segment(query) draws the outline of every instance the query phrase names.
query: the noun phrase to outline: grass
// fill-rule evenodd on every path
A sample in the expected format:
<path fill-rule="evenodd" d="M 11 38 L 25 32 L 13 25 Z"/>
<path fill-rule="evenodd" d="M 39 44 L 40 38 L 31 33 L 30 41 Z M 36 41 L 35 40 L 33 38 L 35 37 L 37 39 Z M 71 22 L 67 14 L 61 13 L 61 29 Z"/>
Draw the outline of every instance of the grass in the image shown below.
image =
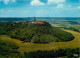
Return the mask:
<path fill-rule="evenodd" d="M 71 31 L 71 30 L 65 30 L 66 31 L 72 33 L 75 36 L 75 39 L 71 41 L 68 41 L 68 42 L 52 42 L 48 44 L 23 43 L 22 41 L 15 39 L 10 38 L 9 36 L 5 35 L 0 36 L 0 39 L 5 41 L 10 41 L 10 42 L 13 42 L 16 43 L 19 47 L 18 51 L 20 51 L 21 53 L 24 53 L 24 52 L 37 51 L 37 50 L 52 50 L 52 49 L 55 49 L 55 50 L 60 48 L 64 49 L 64 48 L 79 48 L 80 47 L 80 45 L 79 45 L 80 43 L 79 42 L 80 42 L 80 33 L 74 31 Z M 64 29 L 63 29 L 64 30 Z"/>

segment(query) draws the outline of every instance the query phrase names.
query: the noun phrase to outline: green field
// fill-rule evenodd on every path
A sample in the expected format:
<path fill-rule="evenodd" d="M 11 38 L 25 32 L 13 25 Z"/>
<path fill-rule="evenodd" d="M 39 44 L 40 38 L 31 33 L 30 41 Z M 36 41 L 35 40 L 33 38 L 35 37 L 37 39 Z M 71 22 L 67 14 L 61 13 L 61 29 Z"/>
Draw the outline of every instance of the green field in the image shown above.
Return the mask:
<path fill-rule="evenodd" d="M 35 43 L 28 43 L 28 42 L 27 43 L 23 43 L 22 41 L 15 39 L 10 38 L 9 36 L 6 35 L 2 35 L 0 37 L 1 40 L 12 42 L 16 43 L 19 47 L 18 51 L 20 51 L 21 53 L 24 53 L 25 52 L 37 51 L 37 50 L 52 50 L 52 49 L 58 49 L 61 48 L 64 49 L 64 48 L 79 48 L 80 47 L 80 45 L 79 45 L 80 43 L 79 42 L 80 42 L 80 33 L 74 31 L 71 31 L 71 30 L 65 30 L 66 31 L 72 33 L 75 36 L 75 39 L 71 41 L 68 41 L 68 42 L 52 42 L 48 44 L 38 44 L 36 43 L 36 44 Z M 64 30 L 64 29 L 63 29 Z"/>

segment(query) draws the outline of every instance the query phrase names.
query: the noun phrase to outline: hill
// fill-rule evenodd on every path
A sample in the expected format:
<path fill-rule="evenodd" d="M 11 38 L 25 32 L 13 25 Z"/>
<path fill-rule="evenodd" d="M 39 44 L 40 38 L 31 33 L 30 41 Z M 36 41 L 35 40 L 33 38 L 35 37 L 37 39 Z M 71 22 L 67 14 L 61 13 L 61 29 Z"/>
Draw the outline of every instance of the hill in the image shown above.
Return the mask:
<path fill-rule="evenodd" d="M 43 24 L 30 24 L 27 22 L 21 22 L 17 23 L 0 23 L 0 34 L 5 34 L 10 36 L 10 37 L 18 39 L 25 42 L 39 43 L 44 43 L 57 42 L 62 42 L 69 41 L 74 39 L 74 36 L 72 34 L 62 30 L 55 27 L 53 27 L 47 22 L 43 22 Z"/>

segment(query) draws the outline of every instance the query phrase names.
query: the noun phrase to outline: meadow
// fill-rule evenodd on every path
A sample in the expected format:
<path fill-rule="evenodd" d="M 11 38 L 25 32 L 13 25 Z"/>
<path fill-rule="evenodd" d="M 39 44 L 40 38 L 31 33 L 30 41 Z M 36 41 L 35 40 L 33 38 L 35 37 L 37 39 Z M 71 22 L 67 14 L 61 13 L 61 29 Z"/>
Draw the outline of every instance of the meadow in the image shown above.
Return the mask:
<path fill-rule="evenodd" d="M 80 33 L 78 32 L 73 31 L 69 30 L 62 29 L 64 30 L 71 33 L 75 36 L 75 39 L 71 41 L 65 42 L 52 42 L 48 44 L 36 44 L 38 43 L 34 44 L 36 43 L 28 43 L 30 42 L 25 43 L 27 42 L 23 43 L 22 41 L 15 39 L 13 39 L 6 35 L 1 35 L 0 38 L 2 40 L 16 43 L 19 47 L 18 51 L 22 53 L 27 52 L 35 51 L 40 50 L 52 50 L 52 49 L 56 50 L 62 48 L 60 49 L 71 48 L 80 48 L 80 44 L 79 46 L 80 42 Z"/>

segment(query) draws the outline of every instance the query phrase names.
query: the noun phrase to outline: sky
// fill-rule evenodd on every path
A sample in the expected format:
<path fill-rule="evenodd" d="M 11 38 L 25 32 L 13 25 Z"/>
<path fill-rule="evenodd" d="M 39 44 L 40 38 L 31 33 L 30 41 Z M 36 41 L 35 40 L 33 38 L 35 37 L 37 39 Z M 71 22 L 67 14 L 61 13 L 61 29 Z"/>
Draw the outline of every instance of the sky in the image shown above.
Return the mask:
<path fill-rule="evenodd" d="M 40 17 L 80 17 L 80 0 L 0 0 L 0 17 L 35 17 L 33 16 Z"/>

